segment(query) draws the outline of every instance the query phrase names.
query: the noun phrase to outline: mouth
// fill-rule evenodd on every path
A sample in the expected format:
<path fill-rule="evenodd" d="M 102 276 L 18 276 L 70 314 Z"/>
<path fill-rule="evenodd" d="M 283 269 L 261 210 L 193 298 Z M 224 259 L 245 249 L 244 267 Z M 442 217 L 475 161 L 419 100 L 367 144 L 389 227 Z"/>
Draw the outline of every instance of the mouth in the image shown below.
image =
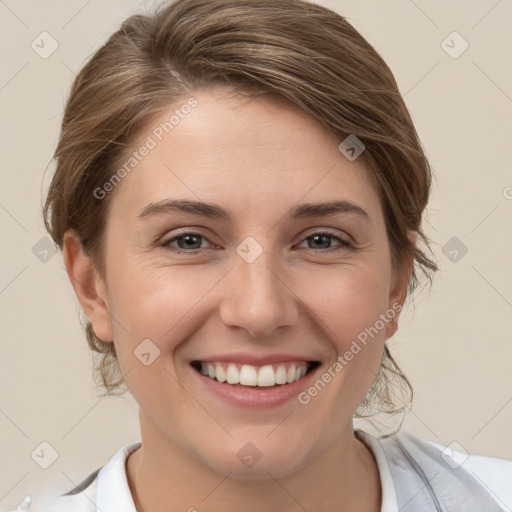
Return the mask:
<path fill-rule="evenodd" d="M 282 388 L 290 385 L 303 379 L 310 374 L 320 365 L 320 361 L 287 361 L 273 364 L 259 365 L 259 366 L 248 364 L 220 361 L 204 361 L 196 360 L 191 362 L 191 367 L 203 376 L 219 383 L 233 387 L 257 390 L 260 388 L 269 389 Z"/>

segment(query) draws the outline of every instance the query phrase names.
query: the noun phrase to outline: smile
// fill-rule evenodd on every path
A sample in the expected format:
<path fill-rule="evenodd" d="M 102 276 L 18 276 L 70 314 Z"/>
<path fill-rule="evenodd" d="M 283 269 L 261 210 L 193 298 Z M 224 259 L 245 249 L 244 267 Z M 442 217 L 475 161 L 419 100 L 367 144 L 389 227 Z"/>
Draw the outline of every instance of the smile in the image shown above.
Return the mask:
<path fill-rule="evenodd" d="M 240 387 L 266 388 L 274 386 L 282 386 L 296 382 L 303 378 L 307 373 L 319 364 L 318 362 L 296 361 L 290 361 L 274 364 L 270 364 L 259 366 L 229 362 L 211 362 L 193 361 L 192 366 L 203 375 L 215 381 Z"/>

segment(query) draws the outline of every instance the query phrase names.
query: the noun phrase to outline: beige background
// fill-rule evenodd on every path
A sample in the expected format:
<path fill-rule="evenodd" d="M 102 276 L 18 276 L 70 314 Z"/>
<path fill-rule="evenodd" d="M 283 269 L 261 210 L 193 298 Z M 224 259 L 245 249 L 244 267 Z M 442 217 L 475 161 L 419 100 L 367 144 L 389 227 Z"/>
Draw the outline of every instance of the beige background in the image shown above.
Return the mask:
<path fill-rule="evenodd" d="M 402 427 L 445 446 L 454 441 L 469 452 L 512 459 L 512 330 L 510 321 L 512 310 L 512 229 L 512 159 L 511 0 L 389 1 L 326 0 L 319 2 L 340 12 L 375 46 L 394 72 L 437 176 L 428 215 L 429 231 L 442 271 L 436 276 L 433 288 L 417 295 L 415 312 L 404 315 L 391 347 L 415 389 L 415 401 Z M 40 261 L 31 250 L 45 235 L 40 213 L 42 191 L 46 190 L 54 166 L 48 165 L 57 140 L 64 101 L 75 73 L 90 53 L 99 46 L 126 16 L 153 3 L 133 0 L 54 0 L 1 0 L 0 5 L 0 29 L 3 36 L 0 87 L 2 170 L 0 196 L 0 221 L 2 240 L 2 263 L 0 267 L 0 303 L 2 318 L 0 419 L 1 447 L 0 509 L 14 507 L 30 490 L 41 500 L 69 489 L 105 462 L 124 444 L 138 439 L 137 409 L 131 397 L 98 399 L 91 378 L 91 359 L 78 319 L 78 305 L 64 271 L 60 253 Z M 59 453 L 56 462 L 45 471 L 32 460 L 31 453 L 45 440 Z M 470 44 L 467 50 L 456 59 L 449 57 L 440 43 L 455 30 Z M 58 42 L 58 50 L 44 60 L 30 46 L 43 30 Z M 443 246 L 455 236 L 469 249 L 456 263 L 443 254 Z M 453 52 L 462 47 L 456 40 Z"/>

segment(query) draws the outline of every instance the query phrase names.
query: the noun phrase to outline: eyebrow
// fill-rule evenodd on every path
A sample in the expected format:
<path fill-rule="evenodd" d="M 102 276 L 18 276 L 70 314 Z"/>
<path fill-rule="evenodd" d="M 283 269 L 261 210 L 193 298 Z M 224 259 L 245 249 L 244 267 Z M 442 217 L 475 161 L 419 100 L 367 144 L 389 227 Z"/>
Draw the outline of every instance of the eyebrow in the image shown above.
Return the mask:
<path fill-rule="evenodd" d="M 150 203 L 143 208 L 137 216 L 141 219 L 156 215 L 178 211 L 194 214 L 210 218 L 214 218 L 226 221 L 230 221 L 232 217 L 231 212 L 220 206 L 215 204 L 196 201 L 184 200 L 164 200 L 154 203 Z M 292 209 L 288 214 L 288 218 L 292 220 L 331 215 L 339 213 L 345 213 L 355 215 L 367 221 L 370 220 L 368 213 L 363 209 L 350 201 L 341 200 L 317 203 L 304 203 Z"/>

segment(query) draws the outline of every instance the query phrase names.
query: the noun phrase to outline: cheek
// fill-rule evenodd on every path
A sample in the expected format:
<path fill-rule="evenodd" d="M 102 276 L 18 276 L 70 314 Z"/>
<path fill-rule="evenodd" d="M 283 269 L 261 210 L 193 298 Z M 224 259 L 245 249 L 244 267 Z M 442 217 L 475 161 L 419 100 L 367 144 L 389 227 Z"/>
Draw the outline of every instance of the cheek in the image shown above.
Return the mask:
<path fill-rule="evenodd" d="M 109 272 L 109 288 L 114 291 L 110 305 L 113 320 L 114 338 L 120 340 L 132 348 L 146 338 L 153 340 L 162 350 L 172 349 L 186 337 L 188 329 L 197 329 L 203 316 L 222 300 L 215 289 L 218 284 L 221 288 L 226 268 L 196 265 L 162 265 L 161 261 L 154 265 L 145 257 L 124 257 L 112 262 Z M 304 315 L 312 314 L 312 319 L 318 319 L 317 327 L 342 350 L 365 329 L 374 325 L 387 306 L 387 284 L 383 278 L 385 269 L 369 262 L 337 267 L 329 266 L 310 268 L 307 274 L 303 268 L 282 277 L 294 292 L 283 296 L 283 300 L 295 301 L 297 308 L 305 307 Z M 212 297 L 216 297 L 217 304 L 213 304 Z"/>
<path fill-rule="evenodd" d="M 208 297 L 221 277 L 221 272 L 215 271 L 201 272 L 197 267 L 152 265 L 146 260 L 135 258 L 131 260 L 119 261 L 115 270 L 111 272 L 111 284 L 116 291 L 111 304 L 112 316 L 118 321 L 114 321 L 114 331 L 115 339 L 123 342 L 120 350 L 132 349 L 144 339 L 150 339 L 159 347 L 162 352 L 171 350 L 183 339 L 187 336 L 186 328 L 194 328 L 190 319 L 200 316 Z"/>
<path fill-rule="evenodd" d="M 161 398 L 163 390 L 171 396 L 183 394 L 179 384 L 180 374 L 174 363 L 177 349 L 184 341 L 194 336 L 194 332 L 201 327 L 208 316 L 206 310 L 209 295 L 223 274 L 219 271 L 200 272 L 197 267 L 150 265 L 147 259 L 135 258 L 130 261 L 119 261 L 116 269 L 110 273 L 112 285 L 116 291 L 111 304 L 116 351 L 121 369 L 131 393 L 140 403 L 144 403 L 149 410 L 159 411 L 162 407 Z M 165 412 L 177 421 L 186 416 L 187 412 L 195 407 L 194 402 L 185 394 L 181 400 L 174 402 L 173 410 Z"/>
<path fill-rule="evenodd" d="M 307 288 L 302 289 L 302 296 L 309 296 L 312 316 L 327 342 L 330 357 L 311 384 L 299 397 L 300 404 L 304 405 L 308 415 L 315 417 L 318 425 L 317 437 L 333 439 L 340 427 L 355 411 L 367 393 L 378 371 L 381 361 L 385 338 L 385 324 L 380 316 L 387 312 L 387 289 L 380 273 L 375 265 L 361 266 L 346 266 L 338 272 L 333 272 L 332 268 L 324 273 L 318 272 Z"/>
<path fill-rule="evenodd" d="M 385 312 L 388 305 L 388 288 L 382 278 L 382 274 L 374 269 L 362 266 L 350 268 L 347 266 L 337 272 L 330 269 L 323 274 L 319 272 L 303 292 L 304 297 L 309 297 L 308 302 L 316 316 L 327 329 L 329 337 L 334 337 L 334 341 L 339 349 L 343 349 L 352 339 L 356 339 L 360 333 L 374 325 Z M 379 321 L 378 327 L 383 328 Z"/>
<path fill-rule="evenodd" d="M 332 349 L 327 368 L 318 378 L 327 380 L 329 389 L 322 400 L 332 415 L 342 415 L 344 410 L 354 410 L 364 397 L 375 377 L 381 362 L 383 348 L 386 340 L 386 321 L 382 319 L 388 310 L 388 288 L 376 266 L 344 268 L 336 278 L 331 270 L 324 278 L 319 274 L 309 286 L 310 303 L 319 328 L 323 329 Z"/>

